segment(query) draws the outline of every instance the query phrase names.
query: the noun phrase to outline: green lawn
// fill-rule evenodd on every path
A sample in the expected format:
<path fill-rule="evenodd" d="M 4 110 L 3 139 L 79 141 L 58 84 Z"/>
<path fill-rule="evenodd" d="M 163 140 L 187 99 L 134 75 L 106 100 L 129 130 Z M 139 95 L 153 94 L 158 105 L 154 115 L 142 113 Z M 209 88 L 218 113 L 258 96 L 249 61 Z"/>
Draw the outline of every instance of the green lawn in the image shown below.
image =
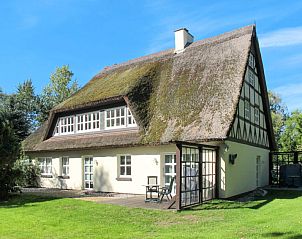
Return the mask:
<path fill-rule="evenodd" d="M 35 238 L 288 238 L 293 239 L 302 238 L 302 192 L 270 192 L 266 198 L 246 203 L 217 200 L 190 210 L 180 212 L 137 209 L 100 204 L 73 199 L 57 199 L 28 196 L 16 196 L 9 201 L 0 203 L 0 238 L 24 238 L 28 239 Z"/>

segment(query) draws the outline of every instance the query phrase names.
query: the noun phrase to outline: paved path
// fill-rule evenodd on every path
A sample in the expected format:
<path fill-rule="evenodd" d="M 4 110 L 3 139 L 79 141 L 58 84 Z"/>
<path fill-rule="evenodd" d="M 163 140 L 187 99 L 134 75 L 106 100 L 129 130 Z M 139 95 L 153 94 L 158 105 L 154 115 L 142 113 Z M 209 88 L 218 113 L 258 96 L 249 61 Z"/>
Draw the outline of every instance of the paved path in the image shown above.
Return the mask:
<path fill-rule="evenodd" d="M 126 194 L 112 193 L 98 193 L 88 192 L 85 190 L 66 190 L 60 189 L 38 188 L 25 188 L 21 190 L 24 194 L 50 197 L 67 198 L 75 198 L 80 200 L 89 201 L 106 204 L 117 205 L 135 208 L 141 208 L 156 209 L 161 210 L 165 209 L 169 206 L 170 202 L 168 201 L 164 201 L 160 203 L 154 202 L 145 202 L 145 195 Z"/>

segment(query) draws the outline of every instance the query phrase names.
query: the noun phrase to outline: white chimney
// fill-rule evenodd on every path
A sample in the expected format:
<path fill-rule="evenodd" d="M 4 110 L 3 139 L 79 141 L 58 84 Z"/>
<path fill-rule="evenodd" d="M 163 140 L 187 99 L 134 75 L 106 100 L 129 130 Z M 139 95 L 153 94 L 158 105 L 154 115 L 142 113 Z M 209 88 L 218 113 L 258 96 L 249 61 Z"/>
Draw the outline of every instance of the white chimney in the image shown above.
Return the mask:
<path fill-rule="evenodd" d="M 174 32 L 175 34 L 175 53 L 180 53 L 184 51 L 186 47 L 192 43 L 194 39 L 194 38 L 189 32 L 186 28 L 182 28 L 180 29 L 179 29 Z"/>

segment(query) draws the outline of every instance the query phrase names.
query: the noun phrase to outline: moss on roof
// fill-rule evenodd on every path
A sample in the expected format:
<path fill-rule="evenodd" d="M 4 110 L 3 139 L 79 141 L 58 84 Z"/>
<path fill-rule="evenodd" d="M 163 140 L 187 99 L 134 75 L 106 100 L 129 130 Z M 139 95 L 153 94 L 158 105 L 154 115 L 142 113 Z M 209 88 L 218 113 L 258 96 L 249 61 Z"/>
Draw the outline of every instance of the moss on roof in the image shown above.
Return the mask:
<path fill-rule="evenodd" d="M 53 109 L 52 113 L 74 109 L 110 98 L 118 96 L 124 96 L 128 97 L 128 103 L 137 122 L 140 127 L 140 134 L 139 143 L 143 144 L 158 143 L 165 143 L 176 140 L 185 141 L 198 141 L 210 139 L 222 139 L 227 137 L 227 133 L 232 123 L 238 101 L 254 29 L 253 25 L 212 38 L 192 43 L 183 53 L 175 54 L 170 50 L 124 63 L 104 70 L 96 76 L 77 93 Z"/>

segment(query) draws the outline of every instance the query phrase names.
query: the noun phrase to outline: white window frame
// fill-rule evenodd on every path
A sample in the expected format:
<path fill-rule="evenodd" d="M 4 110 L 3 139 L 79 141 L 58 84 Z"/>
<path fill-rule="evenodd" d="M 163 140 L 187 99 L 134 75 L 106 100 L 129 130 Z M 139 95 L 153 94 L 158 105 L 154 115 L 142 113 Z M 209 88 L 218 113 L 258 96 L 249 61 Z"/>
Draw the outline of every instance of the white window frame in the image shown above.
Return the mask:
<path fill-rule="evenodd" d="M 73 116 L 60 117 L 59 120 L 59 134 L 62 135 L 74 134 L 74 116 L 72 115 Z M 63 129 L 63 128 L 67 130 L 66 131 L 64 130 Z"/>
<path fill-rule="evenodd" d="M 170 182 L 166 182 L 166 176 L 170 176 L 171 178 L 172 179 L 175 175 L 176 177 L 176 168 L 175 170 L 176 162 L 176 154 L 175 152 L 167 153 L 169 152 L 165 153 L 164 152 L 163 162 L 164 166 L 163 170 L 164 184 L 165 187 L 169 188 L 170 184 Z M 176 193 L 176 185 L 175 180 L 173 186 L 172 191 L 172 195 L 175 195 Z M 170 156 L 168 155 L 172 156 L 172 162 L 166 163 L 166 156 Z M 166 166 L 170 166 L 172 168 L 172 172 L 166 172 L 165 169 Z"/>
<path fill-rule="evenodd" d="M 129 154 L 120 154 L 122 155 L 118 155 L 118 176 L 121 178 L 130 178 L 132 175 L 132 156 Z M 127 174 L 127 168 L 129 168 L 130 166 L 130 174 Z M 122 175 L 121 168 L 124 168 L 124 172 Z M 130 156 L 130 163 L 127 163 L 127 158 L 128 160 Z M 122 163 L 122 158 L 124 158 L 124 163 Z"/>
<path fill-rule="evenodd" d="M 119 107 L 107 109 L 105 111 L 105 129 L 117 129 L 124 128 L 128 127 L 126 125 L 126 112 L 127 110 L 125 106 L 121 106 L 123 107 Z M 119 122 L 119 125 L 117 125 L 117 122 Z M 122 116 L 122 112 L 123 110 L 123 114 Z M 108 127 L 108 123 L 109 121 L 109 125 Z M 123 120 L 123 125 L 122 123 Z M 112 124 L 113 122 L 113 126 Z"/>
<path fill-rule="evenodd" d="M 130 110 L 127 106 L 121 106 L 123 107 L 118 107 L 107 109 L 105 111 L 105 125 L 104 129 L 107 130 L 114 129 L 118 129 L 130 127 L 136 127 L 137 125 L 133 116 Z M 124 115 L 122 115 L 121 110 L 125 111 L 124 112 Z M 124 124 L 120 124 L 122 123 L 122 118 L 124 122 Z M 117 122 L 119 122 L 119 125 L 117 125 Z M 129 119 L 130 121 L 132 123 L 129 123 Z M 109 121 L 109 125 L 108 127 L 108 123 Z M 118 114 L 116 113 L 119 112 Z M 112 124 L 113 122 L 113 126 Z"/>
<path fill-rule="evenodd" d="M 128 107 L 126 107 L 127 115 L 126 121 L 127 127 L 136 127 L 137 125 L 135 120 L 132 114 L 132 113 Z"/>
<path fill-rule="evenodd" d="M 41 175 L 42 176 L 52 176 L 52 158 L 50 157 L 39 157 L 38 160 L 38 165 L 40 169 Z"/>
<path fill-rule="evenodd" d="M 253 86 L 254 88 L 255 86 L 255 81 L 256 75 L 250 70 L 248 70 L 248 80 L 249 84 Z"/>
<path fill-rule="evenodd" d="M 251 52 L 249 55 L 249 66 L 253 69 L 255 69 L 255 58 L 253 54 Z"/>
<path fill-rule="evenodd" d="M 60 119 L 57 119 L 57 121 L 54 129 L 53 136 L 57 136 L 60 135 L 60 130 L 59 123 Z"/>
<path fill-rule="evenodd" d="M 244 113 L 245 119 L 251 120 L 251 106 L 249 101 L 245 100 L 244 105 Z"/>
<path fill-rule="evenodd" d="M 93 190 L 94 186 L 94 159 L 92 155 L 84 155 L 86 156 L 82 156 L 83 162 L 83 188 L 87 190 Z M 89 159 L 89 164 L 85 164 L 85 159 Z M 90 167 L 88 172 L 85 169 L 85 167 Z M 86 182 L 89 183 L 89 187 L 86 187 Z M 89 179 L 86 179 L 86 175 L 90 176 L 89 177 Z M 91 169 L 92 166 L 92 171 Z"/>
<path fill-rule="evenodd" d="M 76 133 L 80 133 L 91 132 L 100 131 L 100 111 L 94 111 L 92 112 L 87 112 L 82 114 L 78 114 L 75 116 L 76 120 Z M 79 128 L 80 125 L 80 130 Z"/>
<path fill-rule="evenodd" d="M 255 124 L 256 122 L 259 126 L 260 120 L 260 112 L 258 108 L 254 108 L 254 116 Z"/>
<path fill-rule="evenodd" d="M 69 157 L 67 156 L 63 156 L 61 159 L 61 167 L 62 171 L 61 176 L 69 176 L 70 172 L 70 168 Z M 64 161 L 66 162 L 68 163 L 64 163 Z M 65 173 L 64 171 L 65 168 Z"/>

